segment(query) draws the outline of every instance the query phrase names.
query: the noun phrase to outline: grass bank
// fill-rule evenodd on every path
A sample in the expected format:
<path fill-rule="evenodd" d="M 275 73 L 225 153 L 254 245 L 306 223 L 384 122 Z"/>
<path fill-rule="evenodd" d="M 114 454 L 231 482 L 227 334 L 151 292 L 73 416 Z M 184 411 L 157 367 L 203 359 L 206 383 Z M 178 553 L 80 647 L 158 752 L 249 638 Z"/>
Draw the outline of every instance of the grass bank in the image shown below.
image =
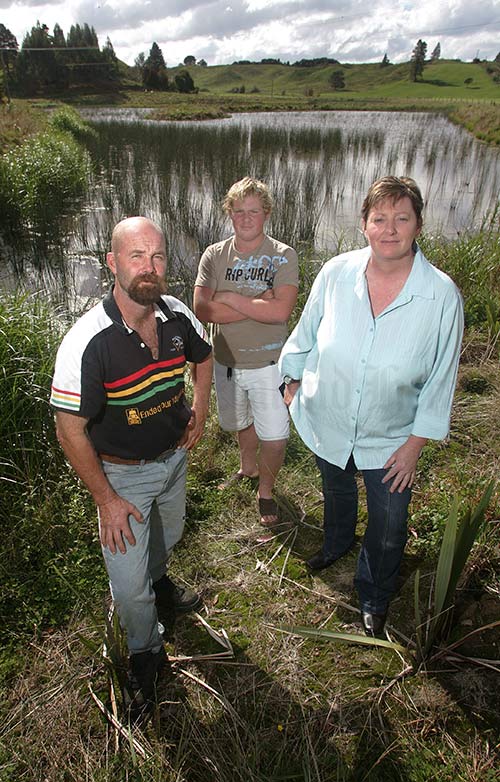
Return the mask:
<path fill-rule="evenodd" d="M 45 121 L 43 130 L 37 130 L 41 124 L 38 117 L 31 122 L 25 112 L 19 112 L 19 117 L 23 117 L 23 124 L 19 128 L 19 134 L 28 133 L 28 137 L 9 148 L 0 158 L 0 199 L 2 203 L 3 228 L 6 232 L 18 230 L 22 227 L 45 233 L 50 232 L 53 221 L 75 206 L 75 201 L 86 192 L 90 170 L 90 156 L 78 142 L 81 137 L 92 132 L 71 108 L 60 108 Z"/>
<path fill-rule="evenodd" d="M 203 67 L 193 66 L 188 69 L 199 91 L 192 95 L 146 91 L 129 77 L 113 89 L 99 92 L 91 88 L 70 90 L 36 101 L 15 101 L 15 106 L 35 105 L 48 106 L 51 99 L 78 107 L 140 107 L 152 109 L 152 117 L 165 120 L 207 120 L 228 116 L 233 112 L 334 110 L 423 111 L 445 114 L 481 140 L 491 144 L 500 144 L 500 65 L 496 63 L 466 63 L 444 60 L 426 66 L 422 79 L 415 82 L 409 81 L 409 64 L 391 65 L 383 68 L 378 64 L 348 64 L 308 67 L 253 63 Z M 344 73 L 345 89 L 335 91 L 330 84 L 332 73 L 340 69 Z M 3 137 L 14 142 L 18 130 L 1 131 L 6 109 L 0 119 L 0 145 Z M 169 77 L 173 79 L 179 68 L 169 69 Z"/>
<path fill-rule="evenodd" d="M 404 676 L 415 635 L 413 579 L 419 567 L 422 598 L 430 592 L 445 521 L 454 495 L 466 504 L 475 504 L 489 480 L 499 475 L 499 304 L 500 240 L 497 223 L 490 223 L 478 235 L 451 242 L 424 237 L 425 250 L 463 287 L 467 316 L 467 328 L 449 442 L 429 444 L 421 458 L 410 518 L 410 538 L 401 574 L 400 593 L 391 606 L 390 635 L 408 649 L 400 655 L 386 649 L 298 638 L 279 630 L 284 623 L 356 634 L 360 626 L 352 580 L 357 550 L 320 576 L 310 577 L 303 563 L 321 541 L 321 490 L 313 458 L 293 432 L 276 495 L 287 526 L 269 542 L 261 542 L 254 486 L 238 484 L 221 494 L 217 483 L 238 466 L 234 437 L 219 431 L 213 406 L 205 437 L 190 459 L 187 531 L 171 565 L 178 580 L 202 590 L 205 606 L 203 616 L 218 631 L 225 629 L 235 655 L 225 660 L 212 657 L 222 649 L 196 617 L 185 617 L 168 629 L 168 651 L 178 661 L 160 683 L 158 713 L 137 746 L 124 739 L 116 745 L 88 689 L 107 701 L 107 680 L 98 628 L 102 626 L 106 589 L 92 504 L 65 464 L 55 440 L 47 398 L 53 358 L 64 320 L 38 297 L 6 298 L 0 311 L 2 461 L 3 491 L 0 561 L 3 583 L 1 613 L 10 619 L 3 626 L 0 776 L 3 782 L 107 781 L 218 782 L 333 782 L 495 782 L 500 738 L 497 664 L 500 648 L 497 620 L 500 591 L 498 542 L 500 495 L 496 492 L 457 595 L 448 650 L 413 677 Z M 305 297 L 318 264 L 303 262 L 301 300 Z M 362 512 L 357 532 L 358 550 L 366 519 Z"/>

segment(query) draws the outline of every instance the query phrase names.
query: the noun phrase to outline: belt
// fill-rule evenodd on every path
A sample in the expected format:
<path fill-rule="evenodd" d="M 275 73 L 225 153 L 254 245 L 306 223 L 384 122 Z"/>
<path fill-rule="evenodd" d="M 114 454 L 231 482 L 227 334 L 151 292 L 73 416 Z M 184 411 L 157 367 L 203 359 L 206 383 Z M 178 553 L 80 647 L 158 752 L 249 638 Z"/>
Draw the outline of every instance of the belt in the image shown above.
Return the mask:
<path fill-rule="evenodd" d="M 129 465 L 142 465 L 162 461 L 176 451 L 176 445 L 166 450 L 153 459 L 128 459 L 113 455 L 101 453 L 98 454 L 100 459 L 111 463 Z"/>

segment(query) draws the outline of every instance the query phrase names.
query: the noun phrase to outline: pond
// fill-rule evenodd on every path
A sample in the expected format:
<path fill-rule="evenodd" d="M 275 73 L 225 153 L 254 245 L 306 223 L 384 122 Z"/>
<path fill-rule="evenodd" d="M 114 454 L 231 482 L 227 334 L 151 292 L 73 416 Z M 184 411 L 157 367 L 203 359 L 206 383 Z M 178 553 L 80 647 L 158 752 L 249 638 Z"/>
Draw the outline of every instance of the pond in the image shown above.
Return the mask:
<path fill-rule="evenodd" d="M 237 114 L 228 119 L 203 122 L 156 122 L 145 119 L 145 110 L 110 109 L 81 111 L 97 130 L 97 139 L 87 142 L 94 164 L 94 174 L 86 200 L 77 213 L 61 224 L 61 238 L 42 250 L 46 266 L 55 265 L 58 258 L 74 259 L 73 276 L 86 295 L 100 285 L 99 264 L 103 261 L 113 225 L 126 215 L 144 214 L 158 221 L 166 231 L 168 255 L 176 275 L 193 270 L 205 246 L 230 234 L 230 226 L 219 207 L 225 192 L 233 182 L 250 173 L 268 182 L 276 202 L 268 232 L 291 245 L 309 244 L 317 251 L 331 253 L 365 243 L 359 228 L 359 213 L 364 196 L 373 179 L 386 174 L 413 176 L 421 187 L 425 199 L 424 230 L 452 237 L 463 231 L 475 230 L 497 205 L 500 189 L 500 151 L 483 145 L 441 116 L 422 113 L 346 112 L 305 112 Z"/>

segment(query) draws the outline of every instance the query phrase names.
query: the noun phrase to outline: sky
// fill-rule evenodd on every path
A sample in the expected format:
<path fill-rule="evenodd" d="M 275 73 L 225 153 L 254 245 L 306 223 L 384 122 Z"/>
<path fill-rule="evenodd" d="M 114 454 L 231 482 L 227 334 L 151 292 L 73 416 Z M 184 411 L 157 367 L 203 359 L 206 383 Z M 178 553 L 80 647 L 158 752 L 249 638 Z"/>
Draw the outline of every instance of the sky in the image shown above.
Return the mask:
<path fill-rule="evenodd" d="M 500 0 L 363 0 L 70 0 L 46 2 L 42 0 L 0 0 L 0 20 L 16 37 L 20 46 L 24 35 L 39 20 L 52 30 L 56 21 L 66 34 L 72 24 L 87 23 L 95 28 L 102 48 L 108 35 L 118 57 L 131 66 L 140 52 L 148 53 L 154 41 L 161 47 L 167 66 L 174 67 L 189 54 L 209 65 L 227 64 L 237 60 L 259 61 L 265 57 L 294 62 L 300 59 L 329 56 L 343 63 L 380 62 L 386 52 L 392 63 L 408 61 L 418 38 L 427 42 L 429 56 L 439 42 L 442 58 L 469 61 L 475 57 L 491 60 L 500 52 Z"/>

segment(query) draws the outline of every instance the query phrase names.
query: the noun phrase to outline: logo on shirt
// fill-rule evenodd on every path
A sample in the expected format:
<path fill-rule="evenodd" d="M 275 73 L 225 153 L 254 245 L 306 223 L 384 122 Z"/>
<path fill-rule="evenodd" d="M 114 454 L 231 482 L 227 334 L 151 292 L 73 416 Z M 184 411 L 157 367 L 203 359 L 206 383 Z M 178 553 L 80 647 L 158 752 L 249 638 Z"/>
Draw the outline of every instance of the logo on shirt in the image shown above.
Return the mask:
<path fill-rule="evenodd" d="M 126 412 L 127 422 L 129 425 L 133 425 L 142 424 L 142 422 L 139 410 L 136 408 L 130 408 L 125 411 Z"/>
<path fill-rule="evenodd" d="M 184 344 L 182 339 L 180 336 L 176 336 L 172 338 L 172 342 L 177 351 L 182 351 L 184 347 Z"/>

